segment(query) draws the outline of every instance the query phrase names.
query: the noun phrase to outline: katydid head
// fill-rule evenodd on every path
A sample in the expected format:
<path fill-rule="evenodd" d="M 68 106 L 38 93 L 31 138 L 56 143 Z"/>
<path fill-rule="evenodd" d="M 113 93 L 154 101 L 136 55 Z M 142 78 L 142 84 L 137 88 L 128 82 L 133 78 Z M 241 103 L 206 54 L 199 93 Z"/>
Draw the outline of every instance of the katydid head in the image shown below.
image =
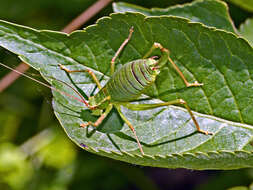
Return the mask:
<path fill-rule="evenodd" d="M 159 74 L 160 72 L 159 67 L 157 67 L 157 65 L 159 62 L 159 60 L 156 60 L 157 56 L 154 56 L 152 57 L 148 59 L 147 58 L 147 63 L 149 67 L 150 71 L 152 74 L 153 75 L 155 76 Z"/>

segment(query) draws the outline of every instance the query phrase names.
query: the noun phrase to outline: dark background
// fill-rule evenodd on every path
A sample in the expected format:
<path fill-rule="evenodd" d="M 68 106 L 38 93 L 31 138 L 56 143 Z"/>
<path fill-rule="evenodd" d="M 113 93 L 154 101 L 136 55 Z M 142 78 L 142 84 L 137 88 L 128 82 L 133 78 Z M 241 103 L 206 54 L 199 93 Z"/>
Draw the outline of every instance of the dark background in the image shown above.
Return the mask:
<path fill-rule="evenodd" d="M 145 167 L 133 165 L 94 155 L 82 150 L 71 142 L 60 126 L 53 113 L 51 105 L 51 94 L 50 90 L 28 79 L 21 77 L 4 91 L 0 95 L 0 190 L 15 189 L 40 190 L 63 190 L 70 189 L 77 190 L 81 189 L 94 190 L 112 190 L 116 189 L 127 190 L 175 190 L 192 189 L 197 190 L 226 189 L 235 186 L 249 186 L 253 180 L 253 170 L 249 169 L 245 169 L 230 171 L 197 171 L 182 169 L 168 169 Z M 78 15 L 95 2 L 94 0 L 70 0 L 66 1 L 60 0 L 0 0 L 0 19 L 38 29 L 60 30 Z M 190 2 L 179 0 L 147 0 L 129 0 L 128 2 L 137 4 L 146 7 L 167 7 L 179 3 Z M 253 16 L 252 14 L 232 4 L 228 4 L 231 16 L 237 27 L 248 18 Z M 19 59 L 11 53 L 1 48 L 0 49 L 0 62 L 10 66 L 14 67 L 20 63 Z M 110 4 L 82 27 L 92 24 L 99 18 L 105 15 L 109 15 L 113 11 Z M 36 71 L 30 69 L 27 73 L 42 80 Z M 0 79 L 10 71 L 0 67 Z"/>

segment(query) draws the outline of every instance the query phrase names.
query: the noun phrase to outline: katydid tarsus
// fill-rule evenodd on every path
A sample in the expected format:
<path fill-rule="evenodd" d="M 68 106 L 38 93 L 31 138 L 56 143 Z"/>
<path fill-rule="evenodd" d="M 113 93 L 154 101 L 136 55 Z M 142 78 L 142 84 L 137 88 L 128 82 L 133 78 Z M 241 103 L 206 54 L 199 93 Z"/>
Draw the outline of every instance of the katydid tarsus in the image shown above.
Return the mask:
<path fill-rule="evenodd" d="M 81 123 L 79 127 L 85 127 L 90 126 L 96 127 L 100 125 L 114 107 L 116 108 L 121 118 L 129 127 L 133 133 L 140 151 L 143 156 L 144 152 L 141 144 L 133 126 L 130 122 L 123 114 L 121 110 L 121 105 L 131 110 L 139 111 L 144 110 L 152 109 L 154 108 L 176 104 L 182 104 L 187 110 L 191 117 L 198 132 L 208 135 L 213 133 L 199 129 L 200 127 L 194 115 L 185 100 L 181 99 L 178 99 L 167 102 L 152 104 L 132 104 L 131 101 L 137 100 L 140 95 L 149 87 L 154 83 L 162 68 L 164 66 L 169 62 L 182 79 L 186 87 L 197 87 L 203 85 L 203 84 L 197 82 L 191 83 L 188 82 L 178 67 L 170 57 L 170 52 L 159 43 L 155 42 L 150 49 L 144 56 L 143 58 L 126 63 L 119 69 L 115 73 L 115 61 L 132 37 L 133 27 L 129 31 L 128 37 L 124 41 L 116 52 L 111 61 L 110 71 L 111 77 L 107 83 L 102 88 L 102 86 L 94 73 L 90 69 L 82 70 L 69 70 L 66 66 L 59 64 L 59 68 L 68 73 L 85 72 L 89 73 L 99 89 L 98 93 L 93 96 L 89 97 L 88 102 L 74 89 L 70 86 L 81 98 L 81 100 L 46 84 L 43 85 L 70 97 L 82 102 L 91 110 L 92 114 L 98 116 L 98 119 L 94 122 L 89 121 L 85 123 Z M 159 49 L 161 52 L 160 58 L 150 57 L 152 53 L 155 49 Z"/>

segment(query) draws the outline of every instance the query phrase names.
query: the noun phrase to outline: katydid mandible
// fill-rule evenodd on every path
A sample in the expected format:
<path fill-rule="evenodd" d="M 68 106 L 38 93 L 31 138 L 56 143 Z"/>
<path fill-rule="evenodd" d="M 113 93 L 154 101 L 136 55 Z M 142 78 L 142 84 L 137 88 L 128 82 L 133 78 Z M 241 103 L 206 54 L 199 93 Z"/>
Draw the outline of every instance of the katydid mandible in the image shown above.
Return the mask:
<path fill-rule="evenodd" d="M 94 122 L 89 121 L 85 123 L 80 124 L 81 127 L 85 127 L 89 126 L 98 127 L 114 107 L 116 108 L 124 122 L 129 126 L 134 135 L 140 151 L 143 156 L 144 152 L 141 144 L 133 126 L 123 114 L 121 111 L 121 105 L 131 110 L 146 110 L 168 105 L 179 104 L 184 105 L 191 117 L 196 127 L 197 131 L 206 135 L 211 134 L 210 132 L 201 130 L 197 121 L 186 101 L 182 99 L 177 99 L 172 101 L 154 104 L 131 104 L 130 101 L 137 100 L 140 95 L 154 82 L 162 67 L 169 61 L 175 70 L 179 75 L 187 87 L 197 87 L 203 85 L 203 84 L 197 82 L 191 83 L 188 82 L 178 67 L 169 56 L 170 52 L 159 43 L 155 42 L 148 52 L 145 55 L 142 59 L 135 60 L 127 63 L 115 72 L 115 60 L 130 40 L 133 32 L 133 27 L 129 30 L 129 35 L 121 45 L 115 54 L 111 61 L 111 79 L 102 87 L 99 81 L 91 70 L 88 69 L 84 70 L 70 70 L 63 65 L 59 65 L 60 68 L 68 73 L 83 72 L 88 72 L 96 84 L 100 91 L 93 96 L 89 97 L 88 102 L 83 101 L 87 107 L 91 110 L 93 115 L 99 116 L 99 118 Z M 157 60 L 153 57 L 149 57 L 153 51 L 158 48 L 161 52 L 161 57 Z"/>

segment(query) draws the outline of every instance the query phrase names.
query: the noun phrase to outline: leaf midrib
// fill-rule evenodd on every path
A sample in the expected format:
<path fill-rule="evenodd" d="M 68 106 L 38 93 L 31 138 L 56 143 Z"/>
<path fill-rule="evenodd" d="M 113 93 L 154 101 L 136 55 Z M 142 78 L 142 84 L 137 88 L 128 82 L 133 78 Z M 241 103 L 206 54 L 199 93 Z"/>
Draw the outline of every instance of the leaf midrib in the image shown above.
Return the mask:
<path fill-rule="evenodd" d="M 73 57 L 67 56 L 42 45 L 36 43 L 30 40 L 25 39 L 18 35 L 8 33 L 4 32 L 5 34 L 5 35 L 13 37 L 25 42 L 33 44 L 36 47 L 42 51 L 48 50 L 51 53 L 57 56 L 59 56 L 66 60 L 67 60 L 71 59 L 72 63 L 80 65 L 85 68 L 88 68 L 99 74 L 103 76 L 103 75 L 108 77 L 110 77 L 105 74 L 97 70 L 95 70 L 82 64 L 81 64 L 76 60 Z M 241 120 L 243 123 L 243 120 L 241 114 L 241 110 L 240 110 L 236 99 L 229 85 L 227 85 L 226 85 L 229 89 L 232 95 L 234 101 L 237 107 L 237 109 L 240 115 Z M 199 51 L 198 50 L 199 55 L 204 59 L 209 60 L 221 74 L 226 82 L 226 84 L 227 84 L 227 81 L 223 73 L 221 73 L 217 66 L 213 63 L 211 59 L 209 59 L 202 55 L 203 54 Z M 177 30 L 185 34 L 187 38 L 193 45 L 193 46 L 197 48 L 197 47 L 195 44 L 187 35 L 183 30 Z M 209 99 L 206 95 L 206 93 L 202 87 L 201 89 L 209 103 L 210 105 Z M 225 40 L 222 41 L 225 41 L 226 45 L 230 51 L 231 55 L 233 55 L 230 49 Z M 44 35 L 46 31 L 39 31 L 40 33 Z M 142 35 L 145 39 L 145 35 L 143 35 L 143 31 L 141 30 L 139 31 L 142 31 Z M 57 41 L 59 41 L 58 39 L 51 37 Z M 165 17 L 171 17 L 169 16 L 162 16 Z M 131 47 L 135 47 L 133 46 L 131 44 L 130 42 Z M 160 25 L 164 27 L 166 27 L 161 24 Z M 212 111 L 213 113 L 213 109 L 210 107 Z M 193 74 L 191 71 L 190 73 L 193 75 Z M 151 26 L 148 27 L 151 29 Z M 189 69 L 185 67 L 187 70 Z M 147 16 L 146 20 L 148 18 Z M 137 50 L 135 48 L 133 49 Z M 114 51 L 113 48 L 112 50 Z M 240 56 L 239 58 L 241 59 Z M 186 20 L 188 20 L 187 18 Z M 244 63 L 243 61 L 242 63 Z M 87 47 L 87 44 L 86 45 Z"/>

